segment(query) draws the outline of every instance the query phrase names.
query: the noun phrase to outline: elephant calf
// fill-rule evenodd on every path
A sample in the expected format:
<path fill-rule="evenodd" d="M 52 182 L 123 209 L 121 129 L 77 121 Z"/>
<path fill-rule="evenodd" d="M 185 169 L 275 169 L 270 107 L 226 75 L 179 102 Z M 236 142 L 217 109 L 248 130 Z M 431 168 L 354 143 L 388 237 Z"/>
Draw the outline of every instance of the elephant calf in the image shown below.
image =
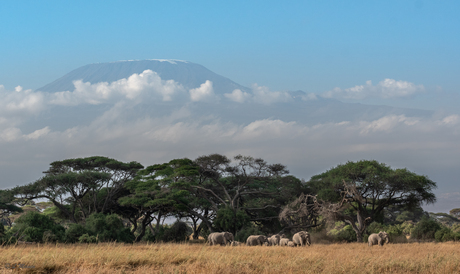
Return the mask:
<path fill-rule="evenodd" d="M 290 247 L 294 247 L 297 245 L 292 241 L 288 241 L 287 246 Z"/>
<path fill-rule="evenodd" d="M 231 244 L 231 246 L 239 246 L 243 243 L 237 241 L 233 241 Z"/>
<path fill-rule="evenodd" d="M 368 241 L 368 246 L 372 247 L 374 245 L 384 246 L 384 243 L 389 243 L 389 234 L 384 231 L 380 231 L 378 234 L 374 233 L 369 236 Z"/>
<path fill-rule="evenodd" d="M 287 238 L 281 238 L 280 241 L 280 246 L 287 246 L 289 241 L 289 239 Z"/>

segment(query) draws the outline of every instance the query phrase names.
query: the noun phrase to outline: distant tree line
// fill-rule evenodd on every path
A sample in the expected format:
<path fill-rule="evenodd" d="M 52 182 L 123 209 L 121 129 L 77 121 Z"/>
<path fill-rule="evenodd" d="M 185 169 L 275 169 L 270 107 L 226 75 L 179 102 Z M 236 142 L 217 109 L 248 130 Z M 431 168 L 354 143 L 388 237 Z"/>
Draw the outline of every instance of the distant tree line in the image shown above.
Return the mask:
<path fill-rule="evenodd" d="M 192 160 L 185 158 L 145 167 L 137 162 L 126 163 L 113 159 L 98 156 L 65 160 L 53 162 L 41 178 L 29 184 L 0 191 L 0 217 L 3 224 L 0 228 L 3 242 L 8 243 L 19 241 L 42 242 L 93 242 L 110 241 L 129 242 L 152 241 L 184 241 L 189 238 L 198 239 L 216 231 L 230 231 L 241 241 L 250 234 L 294 233 L 303 230 L 326 231 L 329 236 L 337 240 L 362 241 L 376 229 L 384 227 L 398 231 L 392 235 L 401 235 L 414 228 L 419 221 L 433 221 L 441 226 L 436 227 L 434 234 L 444 228 L 445 239 L 455 239 L 455 230 L 447 231 L 441 222 L 421 209 L 422 203 L 434 203 L 436 199 L 432 191 L 437 185 L 425 176 L 415 174 L 405 169 L 393 169 L 382 163 L 364 160 L 339 165 L 321 174 L 314 176 L 307 182 L 292 176 L 283 164 L 268 164 L 264 159 L 239 155 L 231 159 L 221 154 L 211 154 Z M 164 220 L 176 218 L 177 222 L 172 225 L 165 225 Z M 425 232 L 415 230 L 421 238 L 430 236 Z M 458 212 L 453 210 L 451 218 L 458 221 Z"/>

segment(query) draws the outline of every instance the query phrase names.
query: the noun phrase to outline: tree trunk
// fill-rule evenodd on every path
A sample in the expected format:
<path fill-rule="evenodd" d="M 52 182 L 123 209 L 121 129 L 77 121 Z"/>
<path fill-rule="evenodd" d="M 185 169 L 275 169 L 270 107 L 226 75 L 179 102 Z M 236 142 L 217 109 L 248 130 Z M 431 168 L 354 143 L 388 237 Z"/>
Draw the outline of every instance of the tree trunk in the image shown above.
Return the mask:
<path fill-rule="evenodd" d="M 135 238 L 135 242 L 140 242 L 144 236 L 145 234 L 146 228 L 151 221 L 150 216 L 150 214 L 146 214 L 145 216 L 144 214 L 144 219 L 142 220 L 141 227 L 141 231 L 139 235 Z"/>
<path fill-rule="evenodd" d="M 367 226 L 367 220 L 370 218 L 366 218 L 366 219 L 362 216 L 361 211 L 358 210 L 357 215 L 358 226 L 352 226 L 356 233 L 357 237 L 357 242 L 363 243 L 363 235 L 365 230 Z"/>

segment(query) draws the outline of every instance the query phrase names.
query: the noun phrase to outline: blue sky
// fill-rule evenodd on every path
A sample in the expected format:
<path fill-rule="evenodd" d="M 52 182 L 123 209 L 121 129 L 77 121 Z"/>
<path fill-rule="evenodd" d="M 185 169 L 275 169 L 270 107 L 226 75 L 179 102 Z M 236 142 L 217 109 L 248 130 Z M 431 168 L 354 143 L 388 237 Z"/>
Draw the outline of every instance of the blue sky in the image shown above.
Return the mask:
<path fill-rule="evenodd" d="M 216 152 L 232 156 L 240 153 L 286 164 L 295 175 L 306 179 L 347 160 L 375 159 L 395 167 L 406 167 L 415 172 L 427 175 L 438 183 L 438 203 L 430 210 L 446 212 L 460 203 L 458 185 L 460 154 L 460 7 L 460 1 L 410 1 L 0 1 L 0 158 L 0 187 L 27 183 L 40 177 L 51 161 L 68 158 L 104 155 L 124 161 L 136 160 L 145 165 L 169 161 L 173 157 L 195 157 Z M 248 93 L 235 90 L 231 93 L 215 97 L 212 83 L 206 82 L 194 89 L 186 90 L 177 83 L 166 83 L 151 70 L 122 82 L 82 84 L 73 91 L 64 91 L 51 94 L 35 90 L 79 67 L 92 63 L 144 59 L 179 59 L 196 63 L 251 89 Z M 323 110 L 326 120 L 306 123 L 305 118 L 274 118 L 270 108 L 290 101 L 288 90 L 304 90 L 312 99 L 316 96 L 336 99 L 346 102 L 433 110 L 432 114 L 415 116 L 408 111 L 382 111 L 377 118 L 364 115 L 349 119 Z M 248 108 L 263 109 L 263 118 L 246 117 L 244 121 L 224 120 L 222 115 L 205 115 L 200 110 L 198 99 L 207 97 L 220 103 L 251 104 Z M 142 103 L 161 104 L 148 97 L 162 92 L 172 92 L 163 98 L 182 96 L 188 100 L 187 104 L 158 115 L 149 108 L 138 108 Z M 73 114 L 85 116 L 85 122 L 68 124 Z M 133 91 L 130 85 L 143 88 Z"/>
<path fill-rule="evenodd" d="M 430 89 L 442 88 L 444 92 L 457 92 L 460 85 L 460 15 L 460 3 L 456 1 L 418 1 L 193 1 L 89 1 L 0 1 L 0 83 L 10 90 L 18 85 L 34 89 L 54 80 L 75 68 L 90 63 L 132 59 L 173 58 L 191 61 L 202 65 L 243 85 L 260 84 L 275 90 L 305 90 L 311 92 L 322 92 L 336 87 L 345 88 L 363 84 L 368 80 L 375 82 L 388 78 L 421 84 Z"/>

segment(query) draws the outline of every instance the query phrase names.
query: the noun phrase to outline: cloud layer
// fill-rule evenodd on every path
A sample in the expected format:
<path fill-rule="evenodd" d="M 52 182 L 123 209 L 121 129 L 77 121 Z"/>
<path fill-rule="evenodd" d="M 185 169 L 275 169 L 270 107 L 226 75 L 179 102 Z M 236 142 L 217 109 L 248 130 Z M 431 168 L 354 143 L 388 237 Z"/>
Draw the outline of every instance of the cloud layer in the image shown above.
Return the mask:
<path fill-rule="evenodd" d="M 397 81 L 393 79 L 385 79 L 377 84 L 378 85 L 373 85 L 371 80 L 367 81 L 365 85 L 360 85 L 345 89 L 342 89 L 337 87 L 332 90 L 322 93 L 323 97 L 327 98 L 346 99 L 361 100 L 369 98 L 380 98 L 384 99 L 399 98 L 404 98 L 412 96 L 418 93 L 424 92 L 425 89 L 423 85 L 416 85 L 412 83 L 405 81 Z"/>
<path fill-rule="evenodd" d="M 8 187 L 38 179 L 52 161 L 68 158 L 103 155 L 126 161 L 138 161 L 145 165 L 165 162 L 178 157 L 194 158 L 211 153 L 221 153 L 229 156 L 243 154 L 263 158 L 270 162 L 280 162 L 286 165 L 294 175 L 307 179 L 336 165 L 350 160 L 373 159 L 386 163 L 393 167 L 404 167 L 421 174 L 425 174 L 442 185 L 442 189 L 447 192 L 455 188 L 460 151 L 460 115 L 453 113 L 447 114 L 437 113 L 431 117 L 420 117 L 401 114 L 383 113 L 379 118 L 367 119 L 365 115 L 355 120 L 346 120 L 342 117 L 334 117 L 328 122 L 305 124 L 301 118 L 283 119 L 274 117 L 270 110 L 273 104 L 293 101 L 293 95 L 287 92 L 273 92 L 265 87 L 253 85 L 251 92 L 236 90 L 221 97 L 215 94 L 212 81 L 206 81 L 197 88 L 188 91 L 175 81 L 164 81 L 155 72 L 146 71 L 111 83 L 99 83 L 93 84 L 76 81 L 74 90 L 55 93 L 35 92 L 18 87 L 13 91 L 7 91 L 0 85 L 0 169 L 2 175 L 1 186 Z M 249 117 L 239 121 L 223 121 L 217 112 L 211 116 L 199 112 L 211 102 L 222 108 L 233 108 L 226 101 L 249 104 L 266 105 L 266 112 L 255 118 Z M 361 98 L 366 92 L 375 96 L 404 96 L 420 92 L 421 88 L 406 82 L 384 80 L 374 87 L 370 82 L 358 89 L 353 98 Z M 89 122 L 59 129 L 54 125 L 59 122 L 65 124 L 67 110 L 74 109 L 84 112 L 84 106 L 100 106 L 101 111 L 90 117 Z M 40 120 L 48 113 L 56 113 L 54 120 L 28 130 L 22 125 Z M 306 94 L 304 100 L 316 100 L 314 95 Z M 155 110 L 160 108 L 167 109 L 159 115 Z M 297 110 L 294 103 L 291 110 L 295 115 Z M 344 89 L 343 94 L 354 94 Z"/>

